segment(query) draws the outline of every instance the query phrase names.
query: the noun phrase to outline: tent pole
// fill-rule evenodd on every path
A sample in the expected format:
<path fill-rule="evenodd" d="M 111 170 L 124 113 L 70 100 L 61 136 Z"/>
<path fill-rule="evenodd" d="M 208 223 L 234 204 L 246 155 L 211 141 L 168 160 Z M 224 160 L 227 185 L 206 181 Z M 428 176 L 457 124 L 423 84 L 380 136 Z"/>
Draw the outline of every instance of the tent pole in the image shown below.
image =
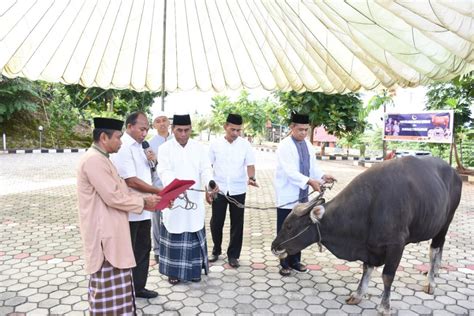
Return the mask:
<path fill-rule="evenodd" d="M 166 30 L 167 10 L 167 0 L 164 0 L 164 5 L 163 26 L 163 40 L 162 61 L 162 77 L 161 98 L 161 111 L 164 111 L 165 87 L 165 71 L 166 51 Z"/>

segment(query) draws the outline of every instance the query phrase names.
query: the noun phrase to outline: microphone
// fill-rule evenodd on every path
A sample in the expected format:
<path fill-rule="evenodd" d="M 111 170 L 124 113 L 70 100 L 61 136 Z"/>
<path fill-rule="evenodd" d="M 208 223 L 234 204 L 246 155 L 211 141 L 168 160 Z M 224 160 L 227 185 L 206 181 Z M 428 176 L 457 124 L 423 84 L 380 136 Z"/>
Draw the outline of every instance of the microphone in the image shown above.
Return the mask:
<path fill-rule="evenodd" d="M 213 190 L 216 188 L 216 182 L 214 180 L 210 180 L 209 183 L 209 188 Z"/>
<path fill-rule="evenodd" d="M 214 180 L 210 180 L 208 185 L 211 190 L 214 190 L 216 187 L 217 186 L 215 181 Z M 217 196 L 217 193 L 212 193 L 211 198 L 212 196 L 212 200 L 215 200 Z"/>
<path fill-rule="evenodd" d="M 142 147 L 145 153 L 145 154 L 152 149 L 150 149 L 150 147 L 149 143 L 147 141 L 143 141 L 142 143 Z M 155 172 L 156 170 L 156 165 L 154 161 L 147 160 L 150 168 L 152 172 Z"/>

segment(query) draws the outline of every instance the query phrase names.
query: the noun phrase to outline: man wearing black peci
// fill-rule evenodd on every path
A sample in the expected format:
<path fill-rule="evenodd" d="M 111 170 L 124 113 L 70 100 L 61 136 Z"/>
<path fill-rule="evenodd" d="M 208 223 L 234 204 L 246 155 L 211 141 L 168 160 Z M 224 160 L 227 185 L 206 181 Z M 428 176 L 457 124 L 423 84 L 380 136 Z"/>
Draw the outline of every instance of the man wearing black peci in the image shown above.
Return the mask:
<path fill-rule="evenodd" d="M 210 225 L 212 237 L 214 245 L 209 261 L 213 262 L 217 261 L 221 252 L 223 229 L 226 216 L 227 207 L 229 206 L 230 219 L 231 224 L 230 231 L 230 240 L 227 252 L 228 262 L 231 267 L 236 268 L 240 267 L 239 260 L 243 239 L 244 209 L 228 201 L 226 196 L 235 200 L 242 204 L 245 204 L 247 185 L 258 187 L 255 176 L 255 157 L 253 149 L 248 141 L 240 136 L 241 134 L 243 121 L 241 116 L 237 114 L 229 114 L 224 126 L 225 136 L 218 139 L 211 143 L 210 148 L 210 160 L 213 167 L 214 178 L 222 192 L 226 195 L 218 194 L 212 202 L 212 215 Z"/>

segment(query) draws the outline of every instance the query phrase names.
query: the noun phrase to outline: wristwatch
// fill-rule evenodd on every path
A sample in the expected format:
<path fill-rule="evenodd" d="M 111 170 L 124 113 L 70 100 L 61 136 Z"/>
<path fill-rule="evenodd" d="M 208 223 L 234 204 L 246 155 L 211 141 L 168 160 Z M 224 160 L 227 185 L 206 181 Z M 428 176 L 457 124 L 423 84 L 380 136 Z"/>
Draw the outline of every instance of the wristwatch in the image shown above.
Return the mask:
<path fill-rule="evenodd" d="M 249 176 L 249 180 L 256 181 L 256 180 L 255 176 L 251 176 L 250 178 Z"/>

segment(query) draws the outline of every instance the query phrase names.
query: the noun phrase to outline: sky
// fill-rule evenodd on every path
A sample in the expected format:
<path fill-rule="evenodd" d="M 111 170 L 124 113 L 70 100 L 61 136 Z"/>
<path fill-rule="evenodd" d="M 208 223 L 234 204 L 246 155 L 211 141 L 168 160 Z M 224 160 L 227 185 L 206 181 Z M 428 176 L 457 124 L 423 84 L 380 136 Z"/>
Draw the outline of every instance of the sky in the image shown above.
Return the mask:
<path fill-rule="evenodd" d="M 217 94 L 213 92 L 201 92 L 191 91 L 189 92 L 170 93 L 165 99 L 165 113 L 170 117 L 174 114 L 196 114 L 205 115 L 211 113 L 212 97 Z M 393 98 L 395 106 L 387 108 L 387 113 L 403 113 L 423 110 L 425 102 L 425 93 L 426 89 L 422 87 L 413 88 L 397 89 L 396 96 Z M 271 96 L 271 92 L 260 89 L 249 90 L 251 99 L 262 99 Z M 371 113 L 369 117 L 369 122 L 375 125 L 382 126 L 383 109 Z M 161 98 L 156 98 L 151 110 L 154 115 L 161 110 Z M 220 95 L 228 95 L 231 100 L 235 100 L 239 95 L 241 91 L 229 91 Z M 363 104 L 367 104 L 368 100 L 375 94 L 370 92 L 368 93 L 362 93 Z"/>

